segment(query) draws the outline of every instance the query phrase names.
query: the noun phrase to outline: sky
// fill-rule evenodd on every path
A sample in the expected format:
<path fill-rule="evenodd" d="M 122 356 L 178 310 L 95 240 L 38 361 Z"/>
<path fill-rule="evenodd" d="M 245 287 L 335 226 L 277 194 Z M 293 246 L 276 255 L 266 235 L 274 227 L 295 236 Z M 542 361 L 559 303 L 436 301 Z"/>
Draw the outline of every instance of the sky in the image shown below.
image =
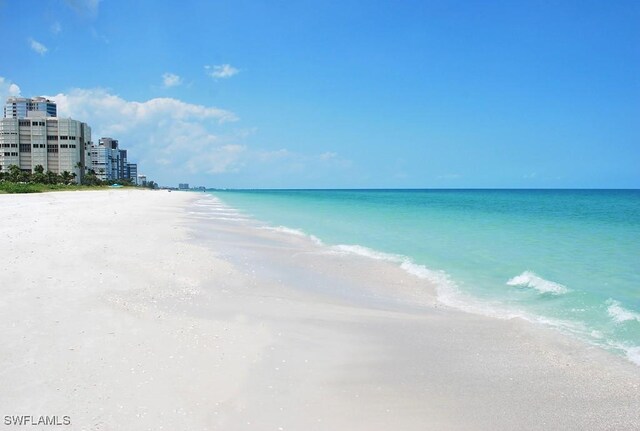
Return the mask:
<path fill-rule="evenodd" d="M 106 135 L 118 140 L 140 172 L 162 185 L 176 186 L 179 182 L 222 188 L 640 188 L 640 1 L 512 1 L 386 1 L 180 0 L 0 0 L 0 27 L 4 36 L 0 49 L 0 100 L 15 94 L 24 97 L 46 96 L 58 102 L 58 116 L 75 118 L 91 125 L 93 142 Z"/>

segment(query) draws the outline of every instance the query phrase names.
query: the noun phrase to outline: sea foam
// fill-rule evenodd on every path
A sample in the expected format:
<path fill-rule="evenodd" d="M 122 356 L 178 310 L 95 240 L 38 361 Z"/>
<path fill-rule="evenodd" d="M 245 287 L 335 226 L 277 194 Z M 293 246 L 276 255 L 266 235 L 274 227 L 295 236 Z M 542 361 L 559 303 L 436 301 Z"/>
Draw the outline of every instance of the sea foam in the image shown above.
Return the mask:
<path fill-rule="evenodd" d="M 629 347 L 625 349 L 625 351 L 626 355 L 629 360 L 637 365 L 640 365 L 640 347 Z"/>
<path fill-rule="evenodd" d="M 627 309 L 621 306 L 620 302 L 612 299 L 608 299 L 606 303 L 608 306 L 607 311 L 610 316 L 618 323 L 629 321 L 635 321 L 640 322 L 640 314 Z"/>
<path fill-rule="evenodd" d="M 403 255 L 382 252 L 366 247 L 358 245 L 336 245 L 329 248 L 329 253 L 336 254 L 351 254 L 398 264 L 403 270 L 412 275 L 428 281 L 435 287 L 438 301 L 442 305 L 472 313 L 503 319 L 521 318 L 529 321 L 533 321 L 554 326 L 565 326 L 565 322 L 560 322 L 540 317 L 531 316 L 521 310 L 507 309 L 499 304 L 488 301 L 479 301 L 462 292 L 446 271 L 430 269 L 423 265 L 415 263 L 411 258 Z"/>
<path fill-rule="evenodd" d="M 510 279 L 506 282 L 507 285 L 514 286 L 532 288 L 541 293 L 547 293 L 556 295 L 568 293 L 569 289 L 564 285 L 550 281 L 538 276 L 538 275 L 531 271 L 525 271 L 517 276 Z"/>
<path fill-rule="evenodd" d="M 298 229 L 289 228 L 285 226 L 279 226 L 275 227 L 269 226 L 264 226 L 259 228 L 260 229 L 283 233 L 300 237 L 304 237 L 309 239 L 318 245 L 323 245 L 323 243 L 320 239 L 313 235 L 308 234 Z"/>
<path fill-rule="evenodd" d="M 337 245 L 331 247 L 331 253 L 348 254 L 352 254 L 374 259 L 398 264 L 402 269 L 408 273 L 431 282 L 439 288 L 447 287 L 448 288 L 454 288 L 455 284 L 444 271 L 430 269 L 423 265 L 415 263 L 412 259 L 404 255 L 387 253 L 379 251 L 366 247 L 358 245 Z"/>

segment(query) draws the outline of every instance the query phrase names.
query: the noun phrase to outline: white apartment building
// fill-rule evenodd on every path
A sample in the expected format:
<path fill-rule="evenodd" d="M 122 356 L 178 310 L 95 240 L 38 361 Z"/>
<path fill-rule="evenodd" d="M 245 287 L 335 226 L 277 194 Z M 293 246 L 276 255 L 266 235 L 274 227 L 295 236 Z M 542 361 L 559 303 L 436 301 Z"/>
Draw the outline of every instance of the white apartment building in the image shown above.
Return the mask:
<path fill-rule="evenodd" d="M 87 155 L 86 149 L 90 148 L 91 140 L 91 128 L 85 123 L 68 118 L 49 117 L 44 111 L 29 111 L 26 118 L 2 118 L 0 122 L 0 165 L 5 173 L 10 165 L 17 165 L 23 170 L 28 170 L 32 172 L 37 165 L 42 165 L 45 171 L 51 171 L 58 174 L 66 171 L 76 174 L 76 182 L 80 182 L 83 172 L 80 166 L 84 166 Z"/>
<path fill-rule="evenodd" d="M 118 148 L 118 140 L 106 137 L 100 139 L 96 146 L 91 141 L 91 129 L 87 124 L 68 118 L 57 118 L 57 103 L 42 97 L 28 98 L 8 97 L 4 107 L 4 117 L 0 122 L 0 167 L 5 173 L 11 165 L 17 165 L 23 170 L 34 171 L 35 166 L 42 165 L 45 171 L 51 171 L 58 174 L 66 171 L 76 174 L 76 181 L 81 182 L 84 173 L 89 170 L 93 170 L 98 178 L 104 181 L 110 181 L 120 179 L 133 179 L 134 183 L 138 184 L 137 165 L 127 162 L 127 150 Z"/>

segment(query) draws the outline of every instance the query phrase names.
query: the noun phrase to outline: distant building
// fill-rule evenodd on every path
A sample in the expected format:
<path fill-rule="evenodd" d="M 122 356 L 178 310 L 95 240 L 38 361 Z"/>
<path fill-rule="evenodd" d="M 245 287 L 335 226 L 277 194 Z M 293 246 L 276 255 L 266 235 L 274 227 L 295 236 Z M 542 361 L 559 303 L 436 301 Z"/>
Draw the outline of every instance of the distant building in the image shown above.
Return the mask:
<path fill-rule="evenodd" d="M 44 112 L 46 117 L 57 117 L 57 107 L 56 103 L 43 97 L 27 98 L 9 97 L 6 102 L 4 108 L 4 118 L 21 118 L 23 119 L 28 117 L 30 112 Z"/>
<path fill-rule="evenodd" d="M 85 165 L 86 154 L 85 150 L 91 143 L 91 128 L 85 123 L 68 118 L 49 117 L 47 111 L 29 110 L 26 118 L 12 117 L 3 118 L 0 122 L 0 166 L 5 173 L 10 165 L 17 165 L 23 170 L 33 172 L 36 166 L 42 165 L 45 171 L 50 171 L 59 174 L 65 171 L 76 174 L 76 182 L 80 182 L 83 173 L 81 167 Z"/>
<path fill-rule="evenodd" d="M 147 179 L 146 175 L 138 175 L 138 185 L 145 186 L 147 185 Z"/>
<path fill-rule="evenodd" d="M 180 183 L 178 189 L 181 190 L 189 190 L 189 184 L 187 183 Z"/>
<path fill-rule="evenodd" d="M 95 171 L 96 175 L 100 180 L 107 181 L 130 178 L 127 169 L 127 150 L 120 149 L 118 140 L 108 137 L 101 137 L 97 144 L 92 145 L 90 150 L 91 156 L 91 165 L 86 167 Z"/>
<path fill-rule="evenodd" d="M 128 179 L 127 170 L 127 150 L 122 149 L 118 149 L 117 162 L 117 174 L 116 178 L 121 179 Z"/>
<path fill-rule="evenodd" d="M 131 180 L 132 184 L 138 185 L 138 183 L 137 164 L 133 163 L 127 163 L 126 168 L 126 177 L 124 178 Z"/>
<path fill-rule="evenodd" d="M 95 173 L 97 178 L 101 180 L 108 180 L 111 174 L 111 153 L 109 149 L 103 145 L 97 144 L 99 145 L 92 144 L 90 150 L 90 164 L 87 165 L 87 169 L 93 170 Z"/>

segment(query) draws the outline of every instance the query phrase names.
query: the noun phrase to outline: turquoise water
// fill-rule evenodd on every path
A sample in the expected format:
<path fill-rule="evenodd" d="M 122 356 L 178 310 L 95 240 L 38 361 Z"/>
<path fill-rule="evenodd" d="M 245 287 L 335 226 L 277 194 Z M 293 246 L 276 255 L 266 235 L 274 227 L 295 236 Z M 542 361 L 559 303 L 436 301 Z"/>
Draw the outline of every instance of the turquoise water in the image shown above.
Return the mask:
<path fill-rule="evenodd" d="M 518 316 L 549 325 L 623 355 L 640 365 L 640 190 L 444 190 L 262 191 L 218 191 L 212 193 L 229 205 L 273 226 L 282 226 L 303 231 L 340 250 L 395 261 L 408 271 L 437 282 L 440 300 L 451 305 L 499 317 Z"/>

